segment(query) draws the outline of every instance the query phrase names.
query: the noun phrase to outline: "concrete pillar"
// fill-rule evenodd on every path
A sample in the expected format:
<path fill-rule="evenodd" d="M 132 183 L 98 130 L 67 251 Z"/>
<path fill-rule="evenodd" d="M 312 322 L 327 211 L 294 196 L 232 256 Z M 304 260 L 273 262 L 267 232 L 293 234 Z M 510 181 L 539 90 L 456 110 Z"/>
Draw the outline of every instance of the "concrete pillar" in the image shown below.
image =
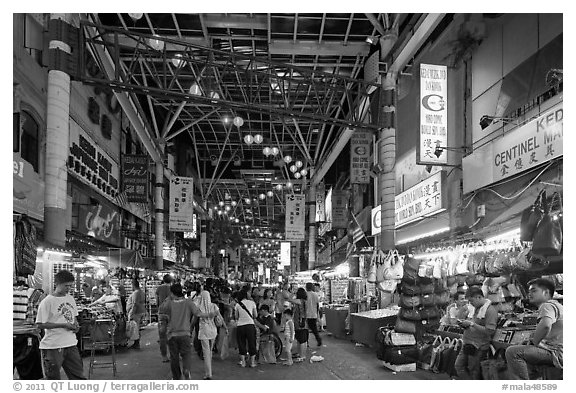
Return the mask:
<path fill-rule="evenodd" d="M 48 73 L 47 100 L 47 114 L 45 184 L 44 235 L 46 241 L 57 246 L 64 247 L 66 239 L 66 225 L 67 169 L 66 165 L 69 147 L 69 120 L 70 98 L 70 75 L 62 71 L 51 69 Z M 72 50 L 68 44 L 59 40 L 50 40 L 49 45 L 49 51 L 61 51 L 70 54 Z M 51 19 L 60 19 L 67 23 L 72 23 L 72 16 L 68 14 L 51 14 Z"/>
<path fill-rule="evenodd" d="M 311 182 L 308 192 L 308 199 L 307 203 L 308 209 L 308 243 L 309 241 L 308 250 L 308 270 L 314 269 L 316 265 L 316 243 L 317 229 L 315 220 L 316 210 L 316 186 Z M 310 171 L 310 178 L 313 174 L 312 168 Z"/>
<path fill-rule="evenodd" d="M 379 132 L 378 149 L 379 164 L 381 168 L 378 177 L 379 192 L 378 195 L 378 203 L 381 204 L 381 216 L 382 230 L 380 236 L 380 250 L 389 250 L 395 248 L 395 197 L 396 193 L 395 186 L 396 136 L 396 116 L 397 86 L 397 75 L 393 73 L 388 73 L 383 83 L 383 87 L 380 93 L 380 109 L 382 112 L 380 118 L 380 126 L 384 128 Z"/>
<path fill-rule="evenodd" d="M 155 259 L 156 267 L 159 271 L 163 269 L 163 255 L 164 233 L 164 200 L 163 196 L 164 182 L 164 171 L 162 162 L 160 161 L 155 163 L 155 176 L 156 180 L 155 187 L 155 213 L 156 217 L 155 226 Z"/>

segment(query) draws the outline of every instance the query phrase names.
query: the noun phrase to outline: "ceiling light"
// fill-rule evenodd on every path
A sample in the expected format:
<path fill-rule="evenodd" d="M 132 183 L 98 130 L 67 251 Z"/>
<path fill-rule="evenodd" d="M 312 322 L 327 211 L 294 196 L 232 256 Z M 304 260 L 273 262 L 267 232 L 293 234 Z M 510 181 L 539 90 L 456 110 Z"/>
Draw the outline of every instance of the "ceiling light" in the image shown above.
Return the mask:
<path fill-rule="evenodd" d="M 228 123 L 230 119 L 228 117 L 224 117 L 223 120 L 224 124 L 228 124 Z"/>
<path fill-rule="evenodd" d="M 210 98 L 216 100 L 220 99 L 220 97 L 218 93 L 214 91 L 210 93 Z"/>
<path fill-rule="evenodd" d="M 253 139 L 252 135 L 246 135 L 244 138 L 244 142 L 249 145 L 251 145 L 254 141 L 254 137 Z"/>
<path fill-rule="evenodd" d="M 193 83 L 190 88 L 189 91 L 189 93 L 193 95 L 200 96 L 201 94 L 201 90 L 198 84 L 197 83 Z"/>
<path fill-rule="evenodd" d="M 219 204 L 220 206 L 224 206 L 226 204 L 222 201 L 220 201 Z"/>
<path fill-rule="evenodd" d="M 251 203 L 251 199 L 250 198 L 246 198 L 245 201 L 246 204 L 250 204 Z"/>
<path fill-rule="evenodd" d="M 291 162 L 292 161 L 292 157 L 288 155 L 284 156 L 283 160 L 284 158 L 284 160 L 287 164 Z"/>
<path fill-rule="evenodd" d="M 149 41 L 149 45 L 154 49 L 159 51 L 163 49 L 164 47 L 164 42 L 159 39 L 160 37 L 159 35 L 155 34 L 152 36 L 155 38 L 150 38 Z"/>
<path fill-rule="evenodd" d="M 274 195 L 275 194 L 271 191 L 268 191 L 267 194 L 268 197 L 273 197 Z"/>
<path fill-rule="evenodd" d="M 143 13 L 128 13 L 128 14 L 133 20 L 135 22 L 143 17 Z"/>
<path fill-rule="evenodd" d="M 234 116 L 233 124 L 237 127 L 239 128 L 240 127 L 244 124 L 244 121 L 242 117 L 238 116 L 236 116 L 235 118 Z"/>
<path fill-rule="evenodd" d="M 300 172 L 300 173 L 302 176 L 306 176 L 308 174 L 308 170 L 305 168 L 303 168 Z"/>
<path fill-rule="evenodd" d="M 230 206 L 226 206 L 225 209 L 226 211 L 230 211 L 231 209 L 231 207 Z"/>
<path fill-rule="evenodd" d="M 283 187 L 281 184 L 278 184 L 274 187 L 279 191 L 281 191 Z"/>
<path fill-rule="evenodd" d="M 234 223 L 239 223 L 240 220 L 237 218 L 236 217 L 234 221 L 236 222 Z"/>
<path fill-rule="evenodd" d="M 258 144 L 262 143 L 263 141 L 263 136 L 260 134 L 256 134 L 254 137 L 254 142 Z"/>
<path fill-rule="evenodd" d="M 289 166 L 291 167 L 289 168 L 292 173 L 294 173 L 299 169 L 295 166 L 297 165 L 291 165 L 293 166 Z"/>
<path fill-rule="evenodd" d="M 231 205 L 235 207 L 237 204 L 237 202 L 236 201 L 232 201 L 231 204 Z"/>
<path fill-rule="evenodd" d="M 222 215 L 223 213 L 223 211 L 222 210 L 218 210 L 218 215 Z"/>
<path fill-rule="evenodd" d="M 178 53 L 177 53 L 172 60 L 173 65 L 178 68 L 183 64 L 182 54 Z"/>
<path fill-rule="evenodd" d="M 295 164 L 297 168 L 301 168 L 303 165 L 302 161 L 298 160 Z"/>
<path fill-rule="evenodd" d="M 297 172 L 293 174 L 295 175 L 293 176 L 297 179 L 300 179 L 302 175 L 298 172 Z"/>

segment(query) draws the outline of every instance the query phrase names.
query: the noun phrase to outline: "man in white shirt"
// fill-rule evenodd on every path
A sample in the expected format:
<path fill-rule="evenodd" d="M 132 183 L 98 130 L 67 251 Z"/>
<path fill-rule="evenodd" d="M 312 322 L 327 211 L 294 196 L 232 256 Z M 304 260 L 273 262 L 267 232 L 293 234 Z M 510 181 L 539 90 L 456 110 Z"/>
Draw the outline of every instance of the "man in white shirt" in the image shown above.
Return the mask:
<path fill-rule="evenodd" d="M 45 330 L 45 335 L 40 344 L 45 374 L 48 380 L 60 380 L 60 368 L 63 368 L 69 380 L 85 379 L 83 372 L 83 363 L 77 347 L 76 332 L 80 329 L 76 318 L 78 314 L 75 299 L 67 292 L 74 287 L 74 275 L 67 271 L 61 270 L 54 277 L 56 287 L 55 291 L 40 303 L 36 320 L 37 327 Z"/>
<path fill-rule="evenodd" d="M 316 292 L 314 292 L 314 287 L 313 283 L 307 283 L 306 286 L 307 297 L 306 304 L 306 316 L 308 327 L 312 332 L 316 339 L 318 346 L 322 346 L 322 340 L 318 330 L 317 322 L 319 313 L 319 300 L 318 296 Z"/>
<path fill-rule="evenodd" d="M 98 304 L 103 304 L 109 309 L 113 310 L 116 315 L 122 314 L 122 307 L 120 301 L 120 297 L 113 294 L 113 290 L 112 286 L 108 284 L 105 288 L 105 294 L 101 297 L 92 303 L 91 305 Z"/>

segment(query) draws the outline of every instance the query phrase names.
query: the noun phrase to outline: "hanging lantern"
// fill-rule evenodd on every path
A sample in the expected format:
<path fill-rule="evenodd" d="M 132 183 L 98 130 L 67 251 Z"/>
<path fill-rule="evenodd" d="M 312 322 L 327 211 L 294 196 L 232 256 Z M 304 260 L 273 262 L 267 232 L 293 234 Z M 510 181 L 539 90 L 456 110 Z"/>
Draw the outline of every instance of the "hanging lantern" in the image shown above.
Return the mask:
<path fill-rule="evenodd" d="M 300 179 L 301 178 L 301 174 L 299 172 L 295 172 L 297 173 L 294 173 L 294 176 L 296 179 Z"/>
<path fill-rule="evenodd" d="M 259 197 L 262 201 L 263 200 L 266 198 L 266 195 L 262 193 L 260 195 L 259 193 Z"/>
<path fill-rule="evenodd" d="M 267 157 L 272 154 L 271 148 L 269 147 L 265 147 L 263 150 L 263 154 Z"/>
<path fill-rule="evenodd" d="M 251 199 L 250 198 L 246 198 L 245 201 L 246 204 L 250 204 L 251 203 Z"/>
<path fill-rule="evenodd" d="M 237 202 L 236 201 L 232 201 L 231 204 L 231 205 L 235 207 L 237 204 Z"/>
<path fill-rule="evenodd" d="M 193 83 L 190 88 L 189 91 L 189 93 L 193 95 L 199 96 L 201 95 L 201 91 L 200 87 L 197 83 Z"/>
<path fill-rule="evenodd" d="M 267 194 L 268 197 L 273 197 L 274 195 L 275 194 L 271 191 L 268 191 Z"/>
<path fill-rule="evenodd" d="M 233 124 L 237 127 L 239 128 L 240 127 L 244 124 L 244 121 L 242 117 L 238 116 L 236 116 L 233 121 Z"/>
<path fill-rule="evenodd" d="M 251 145 L 254 141 L 254 137 L 253 139 L 252 135 L 246 135 L 244 138 L 244 140 L 246 144 Z"/>
<path fill-rule="evenodd" d="M 303 168 L 300 172 L 300 173 L 302 176 L 306 176 L 308 174 L 308 170 L 305 168 Z"/>
<path fill-rule="evenodd" d="M 302 161 L 299 160 L 295 162 L 295 164 L 297 168 L 301 168 L 303 165 Z"/>
<path fill-rule="evenodd" d="M 225 204 L 222 200 L 221 202 L 220 200 L 219 205 L 223 207 Z"/>
<path fill-rule="evenodd" d="M 295 173 L 296 172 L 298 168 L 297 169 L 296 165 L 291 165 L 293 166 L 289 166 L 291 167 L 289 168 L 292 173 Z"/>
<path fill-rule="evenodd" d="M 155 38 L 150 38 L 149 41 L 149 45 L 154 49 L 158 51 L 162 50 L 164 47 L 164 42 L 159 39 L 160 37 L 159 35 L 155 34 L 152 36 Z"/>
<path fill-rule="evenodd" d="M 223 213 L 223 211 L 222 210 L 218 210 L 218 215 L 222 215 Z"/>
<path fill-rule="evenodd" d="M 287 189 L 288 188 L 292 188 L 293 184 L 294 183 L 288 182 L 286 184 Z"/>
<path fill-rule="evenodd" d="M 239 223 L 240 220 L 237 218 L 236 217 L 234 221 L 236 222 L 234 223 Z"/>
<path fill-rule="evenodd" d="M 288 155 L 284 156 L 283 160 L 284 158 L 284 160 L 287 164 L 291 162 L 292 161 L 292 157 Z"/>
<path fill-rule="evenodd" d="M 230 211 L 231 209 L 231 207 L 230 206 L 226 206 L 225 209 L 226 211 Z"/>
<path fill-rule="evenodd" d="M 275 186 L 276 190 L 281 191 L 283 187 L 282 184 L 278 184 Z"/>
<path fill-rule="evenodd" d="M 260 134 L 256 134 L 254 137 L 254 142 L 258 144 L 262 143 L 263 141 L 263 136 Z"/>
<path fill-rule="evenodd" d="M 184 63 L 184 60 L 182 58 L 182 54 L 179 53 L 178 52 L 172 60 L 173 65 L 178 68 Z"/>
<path fill-rule="evenodd" d="M 279 148 L 275 147 L 272 147 L 271 150 L 272 155 L 277 156 L 279 153 Z"/>
<path fill-rule="evenodd" d="M 214 91 L 210 93 L 210 98 L 216 100 L 220 99 L 219 93 Z"/>
<path fill-rule="evenodd" d="M 143 17 L 143 13 L 128 13 L 128 14 L 133 21 L 135 22 L 139 20 Z"/>

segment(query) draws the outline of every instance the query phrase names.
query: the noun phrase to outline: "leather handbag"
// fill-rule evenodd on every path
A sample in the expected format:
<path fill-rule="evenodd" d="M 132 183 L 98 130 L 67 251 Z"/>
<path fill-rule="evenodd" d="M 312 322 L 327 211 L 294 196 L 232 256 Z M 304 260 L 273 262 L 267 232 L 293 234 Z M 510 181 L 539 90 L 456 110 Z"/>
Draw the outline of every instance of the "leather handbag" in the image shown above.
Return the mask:
<path fill-rule="evenodd" d="M 434 306 L 436 305 L 436 301 L 435 294 L 425 294 L 420 297 L 421 301 L 420 302 L 423 307 L 427 307 Z"/>
<path fill-rule="evenodd" d="M 442 307 L 446 305 L 450 302 L 450 293 L 449 291 L 445 291 L 443 292 L 435 295 L 435 297 L 436 305 Z"/>
<path fill-rule="evenodd" d="M 420 312 L 418 308 L 401 308 L 399 314 L 399 316 L 403 319 L 413 321 L 417 321 L 421 320 L 421 317 Z"/>
<path fill-rule="evenodd" d="M 396 323 L 394 329 L 396 332 L 401 333 L 406 333 L 415 334 L 416 332 L 416 322 L 403 319 L 399 316 L 396 319 Z"/>
<path fill-rule="evenodd" d="M 534 235 L 537 227 L 544 215 L 543 203 L 546 199 L 546 191 L 542 190 L 538 195 L 533 205 L 525 209 L 522 214 L 520 226 L 520 241 L 533 241 Z"/>
<path fill-rule="evenodd" d="M 532 248 L 532 253 L 544 257 L 558 256 L 562 253 L 563 239 L 563 232 L 561 214 L 562 216 L 562 201 L 559 193 L 555 192 L 552 197 L 552 201 L 549 205 L 546 201 L 544 208 L 544 215 L 538 224 L 534 234 L 534 238 Z M 555 202 L 559 204 L 559 210 L 555 211 L 551 211 Z"/>
<path fill-rule="evenodd" d="M 439 309 L 435 306 L 431 307 L 423 307 L 419 312 L 421 319 L 425 319 L 427 320 L 431 319 L 435 319 L 439 317 L 440 313 Z"/>
<path fill-rule="evenodd" d="M 434 281 L 429 283 L 420 285 L 420 289 L 422 294 L 430 294 L 434 293 L 435 289 Z"/>
<path fill-rule="evenodd" d="M 411 296 L 403 294 L 402 294 L 399 299 L 399 304 L 398 304 L 400 307 L 409 308 L 417 307 L 421 305 L 421 300 L 420 296 Z"/>
<path fill-rule="evenodd" d="M 394 347 L 388 347 L 384 349 L 383 358 L 382 360 L 389 364 L 396 365 L 401 365 L 418 362 L 419 350 L 415 344 L 410 346 Z"/>
<path fill-rule="evenodd" d="M 446 291 L 448 288 L 447 279 L 445 278 L 441 278 L 439 279 L 435 279 L 434 282 L 434 292 L 436 293 L 440 293 Z"/>
<path fill-rule="evenodd" d="M 418 279 L 418 273 L 420 264 L 420 260 L 413 258 L 406 258 L 403 267 L 404 272 L 403 277 L 410 277 L 413 281 L 417 281 Z"/>
<path fill-rule="evenodd" d="M 400 333 L 396 332 L 392 330 L 388 330 L 385 334 L 384 343 L 389 346 L 397 346 L 416 345 L 416 340 L 414 334 Z"/>
<path fill-rule="evenodd" d="M 403 281 L 400 290 L 400 292 L 405 295 L 412 296 L 420 295 L 421 294 L 421 290 L 419 286 L 415 285 L 411 285 L 404 282 Z"/>
<path fill-rule="evenodd" d="M 377 282 L 381 282 L 385 280 L 385 276 L 384 276 L 386 269 L 390 267 L 389 252 L 388 254 L 384 254 L 384 252 L 380 250 L 379 253 L 379 258 L 380 262 L 376 264 L 376 280 Z"/>

